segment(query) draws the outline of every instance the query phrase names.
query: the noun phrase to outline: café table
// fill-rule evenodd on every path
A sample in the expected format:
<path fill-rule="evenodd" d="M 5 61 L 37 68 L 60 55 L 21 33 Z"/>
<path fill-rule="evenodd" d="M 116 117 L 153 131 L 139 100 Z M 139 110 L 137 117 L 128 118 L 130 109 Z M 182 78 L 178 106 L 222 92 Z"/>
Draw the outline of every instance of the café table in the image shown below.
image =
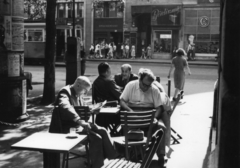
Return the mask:
<path fill-rule="evenodd" d="M 71 134 L 63 134 L 51 133 L 37 132 L 39 133 L 35 133 L 16 143 L 11 146 L 12 149 L 38 151 L 43 153 L 43 164 L 44 168 L 57 167 L 55 168 L 60 167 L 60 156 L 58 159 L 48 158 L 50 157 L 52 153 L 56 153 L 60 155 L 60 153 L 66 154 L 66 156 L 68 156 L 71 149 L 74 147 L 86 137 L 86 135 L 82 135 L 74 134 L 74 136 L 68 136 Z M 66 162 L 66 167 L 68 167 L 68 158 Z"/>

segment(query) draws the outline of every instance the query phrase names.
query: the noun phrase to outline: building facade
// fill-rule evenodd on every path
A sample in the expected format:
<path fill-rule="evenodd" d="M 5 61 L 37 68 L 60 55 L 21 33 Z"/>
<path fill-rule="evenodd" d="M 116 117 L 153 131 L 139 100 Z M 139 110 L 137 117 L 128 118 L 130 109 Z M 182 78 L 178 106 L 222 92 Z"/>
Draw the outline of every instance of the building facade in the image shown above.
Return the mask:
<path fill-rule="evenodd" d="M 81 39 L 81 44 L 88 53 L 91 44 L 95 45 L 98 43 L 104 46 L 105 44 L 114 43 L 117 48 L 117 53 L 120 54 L 122 44 L 128 44 L 131 48 L 134 44 L 136 51 L 136 57 L 140 57 L 143 48 L 151 47 L 152 58 L 157 59 L 171 59 L 174 47 L 180 47 L 187 50 L 189 43 L 194 43 L 196 56 L 209 56 L 213 57 L 217 56 L 219 42 L 220 0 L 75 0 L 75 35 Z M 56 33 L 57 56 L 61 55 L 66 49 L 66 39 L 73 35 L 73 2 L 68 0 L 57 0 L 56 21 L 57 35 Z"/>

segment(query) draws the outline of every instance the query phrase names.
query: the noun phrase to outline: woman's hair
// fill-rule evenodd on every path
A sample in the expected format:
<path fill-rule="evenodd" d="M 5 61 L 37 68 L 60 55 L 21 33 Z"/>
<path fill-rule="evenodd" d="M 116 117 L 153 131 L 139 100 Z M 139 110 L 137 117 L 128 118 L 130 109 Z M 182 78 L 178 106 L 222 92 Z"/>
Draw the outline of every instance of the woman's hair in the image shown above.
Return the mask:
<path fill-rule="evenodd" d="M 145 76 L 147 76 L 149 81 L 153 82 L 155 79 L 155 77 L 153 73 L 150 69 L 141 68 L 139 69 L 139 73 L 138 73 L 141 81 L 142 80 L 143 80 Z"/>

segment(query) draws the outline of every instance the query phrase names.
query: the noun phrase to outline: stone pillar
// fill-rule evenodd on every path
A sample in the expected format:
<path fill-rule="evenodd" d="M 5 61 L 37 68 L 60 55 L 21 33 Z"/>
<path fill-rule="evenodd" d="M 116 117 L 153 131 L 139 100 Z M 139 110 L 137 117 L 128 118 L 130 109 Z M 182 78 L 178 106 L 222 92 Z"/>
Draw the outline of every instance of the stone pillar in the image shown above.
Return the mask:
<path fill-rule="evenodd" d="M 15 122 L 20 121 L 27 118 L 28 116 L 26 112 L 26 79 L 24 76 L 24 14 L 24 0 L 9 0 L 5 1 L 1 1 L 0 4 L 0 59 L 0 109 L 0 120 L 6 122 Z"/>

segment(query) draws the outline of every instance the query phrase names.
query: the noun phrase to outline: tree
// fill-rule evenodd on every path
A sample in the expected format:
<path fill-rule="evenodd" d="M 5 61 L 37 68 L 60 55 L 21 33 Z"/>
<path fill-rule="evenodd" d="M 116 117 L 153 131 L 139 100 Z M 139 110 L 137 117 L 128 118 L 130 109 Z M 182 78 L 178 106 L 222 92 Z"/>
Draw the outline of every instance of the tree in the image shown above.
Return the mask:
<path fill-rule="evenodd" d="M 47 5 L 45 0 L 24 0 L 24 13 L 27 13 L 28 15 L 28 19 L 31 20 L 41 20 L 45 19 L 46 9 L 46 7 Z"/>
<path fill-rule="evenodd" d="M 41 104 L 49 104 L 54 102 L 55 100 L 55 37 L 56 31 L 55 20 L 56 2 L 56 0 L 48 0 L 47 3 L 46 22 L 46 35 L 45 60 L 44 71 L 45 69 L 44 78 L 44 84 L 43 97 L 41 101 Z"/>

